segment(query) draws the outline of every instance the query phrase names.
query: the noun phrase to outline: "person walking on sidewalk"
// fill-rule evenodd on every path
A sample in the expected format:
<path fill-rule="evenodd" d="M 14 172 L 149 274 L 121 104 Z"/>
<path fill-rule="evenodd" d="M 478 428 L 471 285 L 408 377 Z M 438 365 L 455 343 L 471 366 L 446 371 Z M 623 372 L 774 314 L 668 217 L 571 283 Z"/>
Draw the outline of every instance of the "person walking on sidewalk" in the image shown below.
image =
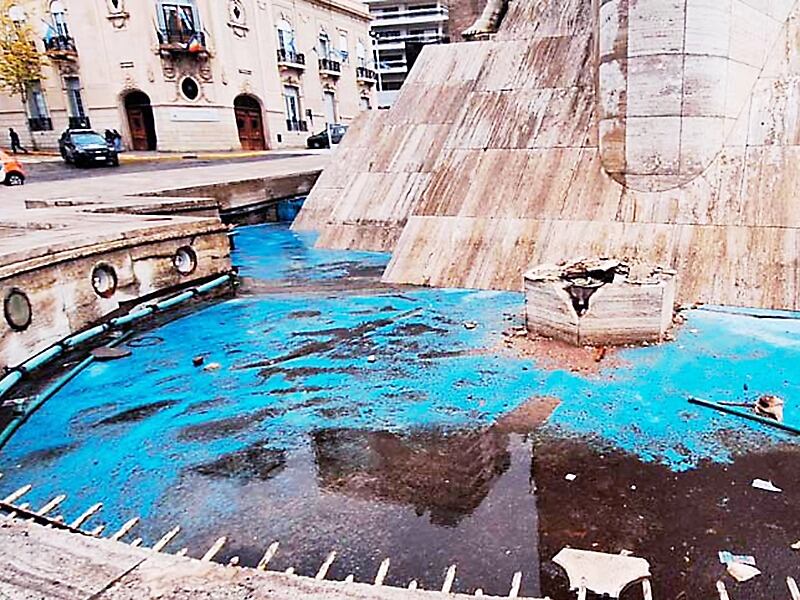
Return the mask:
<path fill-rule="evenodd" d="M 26 154 L 28 153 L 28 150 L 24 148 L 21 144 L 19 135 L 13 128 L 9 128 L 9 134 L 11 145 L 12 153 L 17 154 L 19 150 Z"/>

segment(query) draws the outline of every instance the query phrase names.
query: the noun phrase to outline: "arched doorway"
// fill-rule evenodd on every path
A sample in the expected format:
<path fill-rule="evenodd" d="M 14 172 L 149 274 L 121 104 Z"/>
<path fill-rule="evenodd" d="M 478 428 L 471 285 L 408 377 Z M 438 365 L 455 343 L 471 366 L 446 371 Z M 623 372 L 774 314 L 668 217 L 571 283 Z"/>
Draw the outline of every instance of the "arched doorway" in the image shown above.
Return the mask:
<path fill-rule="evenodd" d="M 125 96 L 124 102 L 130 130 L 133 150 L 154 151 L 157 147 L 157 139 L 152 107 L 149 96 L 142 91 L 132 91 Z"/>
<path fill-rule="evenodd" d="M 234 101 L 234 108 L 239 137 L 243 150 L 265 150 L 266 148 L 261 106 L 258 101 L 254 97 L 247 95 L 240 95 Z"/>

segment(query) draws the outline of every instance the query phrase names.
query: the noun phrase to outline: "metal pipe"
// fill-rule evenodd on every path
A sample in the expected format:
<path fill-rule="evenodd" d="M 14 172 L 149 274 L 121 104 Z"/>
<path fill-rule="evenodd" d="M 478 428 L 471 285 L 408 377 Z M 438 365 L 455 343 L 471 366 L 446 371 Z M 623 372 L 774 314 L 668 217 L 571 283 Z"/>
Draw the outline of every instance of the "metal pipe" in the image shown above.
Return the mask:
<path fill-rule="evenodd" d="M 71 348 L 100 335 L 104 333 L 109 329 L 109 325 L 106 323 L 77 334 L 76 334 L 64 340 L 63 344 L 68 347 Z"/>
<path fill-rule="evenodd" d="M 24 374 L 39 368 L 64 352 L 65 348 L 73 348 L 115 328 L 122 328 L 159 310 L 166 310 L 184 302 L 198 295 L 204 294 L 232 280 L 233 275 L 228 273 L 162 302 L 110 320 L 108 322 L 69 337 L 33 357 L 0 379 L 0 399 L 9 392 L 22 378 Z"/>
<path fill-rule="evenodd" d="M 90 355 L 71 369 L 37 397 L 31 405 L 29 405 L 24 413 L 12 419 L 2 432 L 0 432 L 0 449 L 4 446 L 15 432 L 46 402 L 82 371 L 90 365 L 95 359 L 94 355 Z M 115 347 L 129 338 L 131 334 L 127 333 L 107 345 L 107 347 Z"/>
<path fill-rule="evenodd" d="M 166 310 L 178 305 L 196 296 L 194 290 L 190 290 L 182 293 L 169 299 L 163 301 L 155 304 L 154 307 L 158 310 Z"/>
<path fill-rule="evenodd" d="M 800 435 L 800 428 L 785 424 L 781 422 L 752 413 L 702 399 L 690 397 L 689 400 L 690 403 L 702 406 L 758 422 L 765 425 L 792 433 L 796 435 Z"/>

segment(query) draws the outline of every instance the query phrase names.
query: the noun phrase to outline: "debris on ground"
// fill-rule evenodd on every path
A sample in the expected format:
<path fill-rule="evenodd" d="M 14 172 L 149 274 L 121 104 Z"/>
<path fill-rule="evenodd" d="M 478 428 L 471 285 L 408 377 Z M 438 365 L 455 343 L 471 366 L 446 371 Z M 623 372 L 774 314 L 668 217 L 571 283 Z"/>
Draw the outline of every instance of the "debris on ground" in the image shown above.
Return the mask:
<path fill-rule="evenodd" d="M 202 356 L 197 356 L 193 358 L 192 362 L 193 366 L 197 367 L 201 366 L 204 362 L 204 357 Z"/>
<path fill-rule="evenodd" d="M 205 366 L 204 370 L 208 372 L 215 371 L 219 370 L 221 367 L 220 363 L 212 362 Z"/>
<path fill-rule="evenodd" d="M 798 541 L 796 542 L 790 546 L 792 550 L 800 550 L 800 541 Z"/>
<path fill-rule="evenodd" d="M 472 321 L 468 321 L 464 323 L 464 327 L 469 330 L 471 330 L 476 329 L 478 325 L 476 322 Z"/>
<path fill-rule="evenodd" d="M 755 557 L 748 555 L 735 555 L 728 551 L 721 551 L 717 553 L 721 563 L 727 565 L 736 562 L 753 566 L 756 566 L 756 562 Z"/>
<path fill-rule="evenodd" d="M 601 362 L 605 357 L 607 352 L 607 348 L 605 346 L 601 346 L 594 349 L 594 358 L 595 362 Z"/>
<path fill-rule="evenodd" d="M 102 346 L 94 349 L 91 352 L 92 356 L 97 360 L 102 361 L 109 361 L 129 357 L 132 353 L 130 349 L 106 346 Z"/>
<path fill-rule="evenodd" d="M 577 479 L 577 475 L 570 473 L 565 476 L 565 478 L 566 480 L 571 482 Z"/>
<path fill-rule="evenodd" d="M 368 355 L 367 362 L 370 363 L 375 363 L 377 360 L 377 356 L 375 355 L 370 355 L 369 357 Z"/>
<path fill-rule="evenodd" d="M 737 562 L 733 562 L 727 565 L 727 572 L 738 582 L 745 582 L 761 574 L 760 570 L 754 566 Z"/>
<path fill-rule="evenodd" d="M 784 403 L 783 399 L 773 395 L 764 395 L 758 399 L 755 405 L 755 412 L 762 416 L 776 420 L 778 422 L 783 422 L 783 413 Z"/>
<path fill-rule="evenodd" d="M 756 478 L 752 481 L 752 487 L 761 490 L 774 493 L 781 493 L 783 490 L 774 485 L 771 480 L 765 480 Z"/>
<path fill-rule="evenodd" d="M 578 590 L 580 594 L 591 591 L 599 595 L 607 595 L 613 598 L 618 598 L 623 591 L 634 582 L 641 581 L 646 598 L 650 590 L 650 565 L 646 559 L 618 554 L 609 554 L 598 552 L 564 548 L 552 560 L 565 570 L 568 577 L 571 590 Z"/>

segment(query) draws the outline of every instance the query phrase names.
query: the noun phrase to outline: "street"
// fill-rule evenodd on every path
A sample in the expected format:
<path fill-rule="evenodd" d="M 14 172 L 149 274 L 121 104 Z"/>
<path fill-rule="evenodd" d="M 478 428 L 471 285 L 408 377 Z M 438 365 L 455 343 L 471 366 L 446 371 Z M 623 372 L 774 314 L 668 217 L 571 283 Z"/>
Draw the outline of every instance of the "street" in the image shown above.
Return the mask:
<path fill-rule="evenodd" d="M 27 162 L 25 155 L 19 156 L 28 174 L 27 185 L 38 182 L 59 181 L 77 179 L 93 179 L 122 174 L 193 168 L 224 164 L 237 164 L 270 161 L 309 155 L 304 153 L 275 153 L 255 156 L 239 156 L 233 155 L 229 158 L 210 158 L 199 155 L 186 155 L 187 157 L 170 157 L 166 159 L 155 156 L 151 159 L 144 157 L 138 157 L 134 160 L 126 160 L 126 155 L 121 155 L 121 163 L 119 167 L 110 167 L 105 165 L 85 168 L 78 168 L 61 160 L 51 159 Z"/>

